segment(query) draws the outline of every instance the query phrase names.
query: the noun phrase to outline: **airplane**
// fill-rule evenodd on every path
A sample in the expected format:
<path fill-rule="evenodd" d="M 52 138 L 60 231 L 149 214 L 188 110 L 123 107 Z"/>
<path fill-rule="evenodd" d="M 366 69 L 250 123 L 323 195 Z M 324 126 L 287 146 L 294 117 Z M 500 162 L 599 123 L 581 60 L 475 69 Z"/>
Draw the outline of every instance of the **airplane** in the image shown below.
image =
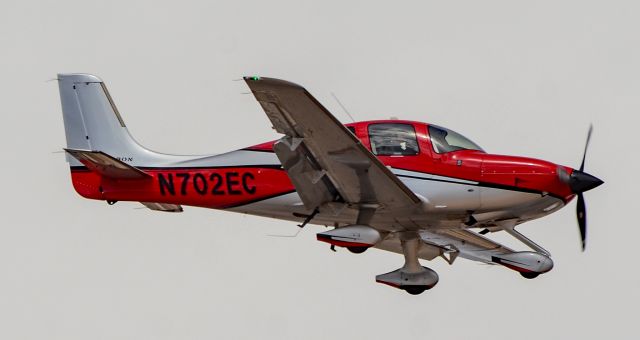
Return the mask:
<path fill-rule="evenodd" d="M 401 268 L 376 276 L 376 281 L 417 295 L 435 286 L 440 278 L 436 272 L 420 263 L 420 259 L 429 261 L 440 258 L 452 265 L 458 257 L 486 264 L 502 265 L 530 280 L 553 269 L 550 252 L 515 229 L 521 224 L 556 212 L 577 196 L 577 216 L 583 252 L 586 244 L 586 208 L 583 193 L 600 185 L 603 181 L 585 172 L 585 160 L 592 129 L 588 133 L 581 165 L 578 169 L 532 158 L 491 154 L 464 136 L 445 127 L 419 122 L 393 119 L 356 122 L 344 125 L 302 86 L 283 80 L 253 76 L 243 78 L 277 132 L 284 136 L 280 139 L 216 155 L 189 156 L 158 153 L 143 147 L 132 138 L 103 81 L 91 74 L 57 74 L 67 145 L 65 149 L 74 189 L 84 198 L 106 201 L 110 206 L 119 201 L 140 202 L 149 209 L 164 212 L 182 212 L 184 206 L 218 209 L 296 222 L 303 228 L 308 224 L 326 226 L 333 229 L 317 233 L 317 240 L 358 254 L 374 248 L 404 255 L 404 264 Z M 531 250 L 514 250 L 484 235 L 502 231 L 514 237 Z"/>

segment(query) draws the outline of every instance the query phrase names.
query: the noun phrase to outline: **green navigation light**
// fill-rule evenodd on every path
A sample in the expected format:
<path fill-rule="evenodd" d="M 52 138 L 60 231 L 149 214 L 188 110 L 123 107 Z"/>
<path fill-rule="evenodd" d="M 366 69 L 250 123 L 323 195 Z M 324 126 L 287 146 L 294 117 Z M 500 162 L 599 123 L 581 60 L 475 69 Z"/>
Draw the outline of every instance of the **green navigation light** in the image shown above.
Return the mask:
<path fill-rule="evenodd" d="M 259 81 L 260 79 L 260 77 L 258 76 L 252 76 L 251 79 L 255 81 Z"/>

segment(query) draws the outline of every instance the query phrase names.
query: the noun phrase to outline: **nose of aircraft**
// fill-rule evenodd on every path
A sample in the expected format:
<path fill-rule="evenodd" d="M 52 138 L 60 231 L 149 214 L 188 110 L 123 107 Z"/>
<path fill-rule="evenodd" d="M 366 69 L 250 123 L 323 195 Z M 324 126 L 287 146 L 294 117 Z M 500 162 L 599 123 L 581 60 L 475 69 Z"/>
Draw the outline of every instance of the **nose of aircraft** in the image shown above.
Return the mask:
<path fill-rule="evenodd" d="M 595 188 L 599 186 L 604 183 L 603 181 L 594 176 L 582 171 L 578 170 L 574 170 L 569 177 L 568 184 L 571 189 L 573 193 L 578 194 Z"/>

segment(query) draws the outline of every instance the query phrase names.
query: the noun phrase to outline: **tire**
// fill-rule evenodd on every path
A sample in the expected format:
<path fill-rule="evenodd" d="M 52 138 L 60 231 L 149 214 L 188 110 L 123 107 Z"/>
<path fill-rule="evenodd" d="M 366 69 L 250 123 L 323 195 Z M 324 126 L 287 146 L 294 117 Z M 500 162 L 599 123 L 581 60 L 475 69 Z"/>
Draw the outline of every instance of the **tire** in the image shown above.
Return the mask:
<path fill-rule="evenodd" d="M 529 279 L 533 279 L 537 277 L 538 277 L 539 273 L 531 272 L 522 272 L 520 273 L 524 278 Z"/>
<path fill-rule="evenodd" d="M 422 286 L 409 286 L 403 288 L 406 292 L 412 295 L 418 295 L 424 292 L 427 288 Z"/>
<path fill-rule="evenodd" d="M 347 247 L 347 249 L 351 252 L 355 254 L 360 254 L 365 252 L 368 248 L 369 247 Z"/>

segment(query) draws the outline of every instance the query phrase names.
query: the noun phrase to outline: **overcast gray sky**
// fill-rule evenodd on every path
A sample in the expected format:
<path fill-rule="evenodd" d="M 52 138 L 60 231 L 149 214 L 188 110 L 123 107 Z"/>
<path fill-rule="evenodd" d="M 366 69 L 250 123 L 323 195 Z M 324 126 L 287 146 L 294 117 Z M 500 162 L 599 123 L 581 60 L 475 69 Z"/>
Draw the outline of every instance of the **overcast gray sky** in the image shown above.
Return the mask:
<path fill-rule="evenodd" d="M 325 339 L 333 338 L 554 339 L 628 339 L 637 336 L 640 272 L 638 268 L 638 147 L 640 28 L 637 1 L 388 1 L 381 5 L 366 1 L 181 1 L 3 1 L 0 13 L 0 91 L 2 174 L 0 241 L 0 339 L 197 339 L 230 338 Z M 554 215 L 524 225 L 520 230 L 552 251 L 555 269 L 532 282 L 505 268 L 477 264 L 461 259 L 451 267 L 439 259 L 425 264 L 439 272 L 440 282 L 434 289 L 418 297 L 375 283 L 374 276 L 400 267 L 402 256 L 375 250 L 359 256 L 343 251 L 333 253 L 315 238 L 318 227 L 310 227 L 294 239 L 269 238 L 266 234 L 295 232 L 293 223 L 195 208 L 173 215 L 138 209 L 138 203 L 108 204 L 81 199 L 72 189 L 67 165 L 59 152 L 65 143 L 57 84 L 49 81 L 59 72 L 89 72 L 103 77 L 133 136 L 150 149 L 173 153 L 218 153 L 259 143 L 278 137 L 243 82 L 233 80 L 251 74 L 284 78 L 304 85 L 342 121 L 349 120 L 329 94 L 334 91 L 358 120 L 394 117 L 437 123 L 465 134 L 492 153 L 526 155 L 572 166 L 579 164 L 589 122 L 596 126 L 586 168 L 607 184 L 586 194 L 590 227 L 587 253 L 580 253 L 574 202 Z"/>

